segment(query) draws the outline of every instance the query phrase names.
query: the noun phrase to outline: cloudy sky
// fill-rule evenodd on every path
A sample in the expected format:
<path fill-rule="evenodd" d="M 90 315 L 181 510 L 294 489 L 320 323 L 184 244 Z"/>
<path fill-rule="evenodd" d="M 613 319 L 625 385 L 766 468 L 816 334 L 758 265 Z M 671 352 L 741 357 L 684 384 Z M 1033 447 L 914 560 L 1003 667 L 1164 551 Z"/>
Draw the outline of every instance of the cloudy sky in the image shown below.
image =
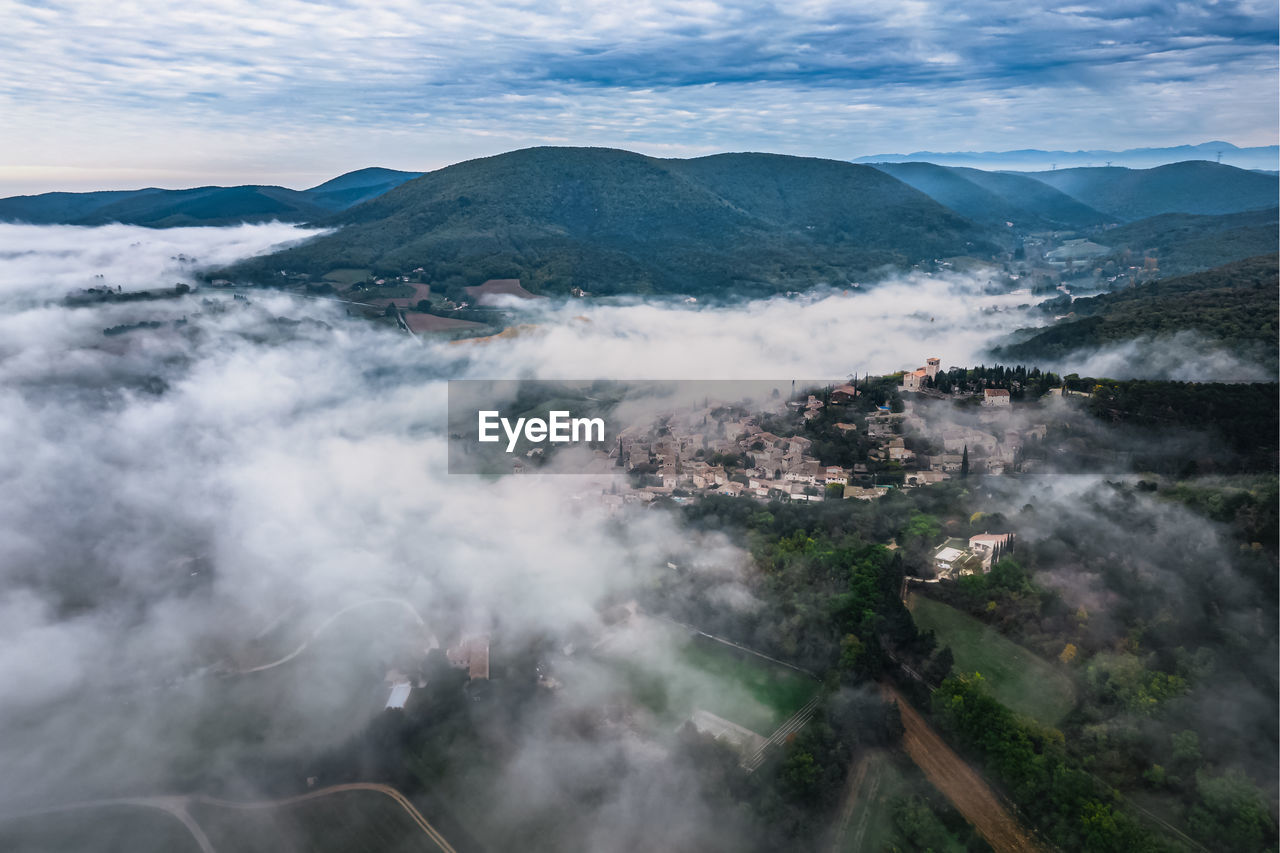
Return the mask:
<path fill-rule="evenodd" d="M 253 182 L 302 187 L 367 164 L 419 170 L 534 144 L 584 144 L 622 147 L 656 155 L 686 156 L 729 150 L 761 150 L 841 158 L 894 151 L 1118 148 L 1225 140 L 1242 146 L 1275 144 L 1277 135 L 1277 11 L 1271 0 L 1176 3 L 1156 0 L 1074 4 L 904 0 L 845 3 L 805 0 L 783 3 L 695 0 L 553 3 L 546 0 L 478 0 L 462 5 L 396 0 L 324 2 L 224 0 L 182 5 L 162 0 L 124 0 L 118 3 L 23 0 L 9 5 L 0 34 L 0 193 Z"/>

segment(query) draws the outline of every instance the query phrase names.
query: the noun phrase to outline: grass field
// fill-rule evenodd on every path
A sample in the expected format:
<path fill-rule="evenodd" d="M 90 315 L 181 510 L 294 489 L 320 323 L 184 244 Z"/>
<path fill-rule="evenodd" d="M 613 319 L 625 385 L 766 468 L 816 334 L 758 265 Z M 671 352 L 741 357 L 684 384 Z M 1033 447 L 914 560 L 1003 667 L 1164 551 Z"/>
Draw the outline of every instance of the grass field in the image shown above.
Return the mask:
<path fill-rule="evenodd" d="M 136 806 L 112 805 L 66 811 L 0 821 L 0 849 L 9 853 L 59 853 L 63 851 L 93 850 L 108 853 L 199 853 L 199 848 L 194 838 L 177 818 L 160 810 Z"/>
<path fill-rule="evenodd" d="M 1073 707 L 1076 693 L 1069 677 L 1049 663 L 1008 639 L 991 627 L 956 609 L 918 594 L 912 594 L 909 604 L 916 624 L 922 630 L 935 630 L 940 645 L 949 646 L 953 652 L 956 672 L 979 672 L 998 700 L 1013 710 L 1050 725 L 1056 725 Z"/>
<path fill-rule="evenodd" d="M 611 663 L 630 686 L 633 700 L 652 711 L 664 725 L 677 726 L 697 709 L 702 709 L 767 737 L 811 698 L 819 686 L 815 680 L 799 672 L 704 637 L 692 637 L 682 629 L 653 622 L 649 642 L 641 655 L 610 654 Z"/>
<path fill-rule="evenodd" d="M 344 285 L 349 285 L 353 283 L 363 281 L 367 279 L 372 272 L 368 269 L 344 268 L 338 268 L 326 273 L 323 277 L 324 280 Z"/>
<path fill-rule="evenodd" d="M 766 736 L 803 706 L 817 692 L 817 681 L 801 673 L 705 638 L 695 638 L 680 649 L 683 661 L 704 674 L 706 680 L 688 697 L 699 707 Z M 743 694 L 751 700 L 744 703 Z"/>

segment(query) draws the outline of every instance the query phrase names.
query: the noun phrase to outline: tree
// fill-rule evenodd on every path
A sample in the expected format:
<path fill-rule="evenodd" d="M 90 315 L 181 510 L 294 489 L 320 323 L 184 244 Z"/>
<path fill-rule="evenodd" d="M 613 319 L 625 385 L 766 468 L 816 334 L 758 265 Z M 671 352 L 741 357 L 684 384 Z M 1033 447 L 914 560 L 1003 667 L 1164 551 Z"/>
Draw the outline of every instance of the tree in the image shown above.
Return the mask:
<path fill-rule="evenodd" d="M 968 448 L 966 443 L 963 449 L 960 473 L 962 479 L 967 478 L 969 474 L 970 468 Z"/>

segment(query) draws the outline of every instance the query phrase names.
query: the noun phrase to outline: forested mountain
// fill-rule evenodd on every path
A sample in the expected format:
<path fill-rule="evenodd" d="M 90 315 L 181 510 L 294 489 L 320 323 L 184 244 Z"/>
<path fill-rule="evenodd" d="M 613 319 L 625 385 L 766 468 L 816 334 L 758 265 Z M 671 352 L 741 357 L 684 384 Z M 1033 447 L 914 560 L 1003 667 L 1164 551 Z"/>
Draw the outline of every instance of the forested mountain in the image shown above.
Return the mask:
<path fill-rule="evenodd" d="M 877 168 L 921 191 L 958 213 L 977 222 L 1003 228 L 1007 221 L 1022 229 L 1044 229 L 1056 227 L 1082 227 L 1099 225 L 1107 221 L 1106 216 L 1071 197 L 1033 178 L 1011 173 L 987 172 L 977 169 L 941 166 L 923 162 L 875 164 Z"/>
<path fill-rule="evenodd" d="M 1144 170 L 1115 167 L 1077 168 L 1028 173 L 1032 177 L 1119 221 L 1131 221 L 1167 213 L 1224 214 L 1276 207 L 1279 183 L 1276 176 L 1206 161 L 1187 161 Z"/>
<path fill-rule="evenodd" d="M 587 148 L 533 148 L 462 163 L 429 173 L 319 224 L 343 227 L 339 231 L 278 254 L 247 262 L 231 274 L 253 280 L 280 269 L 317 275 L 341 268 L 365 268 L 391 274 L 423 267 L 433 280 L 461 272 L 473 276 L 516 277 L 536 291 L 565 292 L 576 286 L 598 293 L 657 292 L 768 292 L 828 282 L 838 285 L 887 265 L 901 266 L 932 257 L 992 253 L 988 231 L 877 169 L 844 162 L 763 154 L 727 154 L 690 160 L 658 159 L 618 150 Z"/>
<path fill-rule="evenodd" d="M 312 200 L 332 210 L 341 210 L 376 197 L 407 181 L 420 176 L 422 172 L 407 172 L 375 167 L 370 167 L 342 175 L 304 191 Z"/>
<path fill-rule="evenodd" d="M 1073 301 L 1070 316 L 1040 331 L 1025 341 L 994 350 L 1002 358 L 1033 360 L 1058 357 L 1072 351 L 1145 336 L 1158 337 L 1191 330 L 1231 348 L 1255 351 L 1275 366 L 1277 345 L 1277 316 L 1280 306 L 1277 254 L 1245 260 L 1195 274 L 1147 283 L 1117 292 Z"/>
<path fill-rule="evenodd" d="M 1165 214 L 1137 221 L 1102 232 L 1096 240 L 1120 251 L 1129 251 L 1132 257 L 1153 256 L 1157 259 L 1161 277 L 1172 277 L 1209 269 L 1242 259 L 1270 253 L 1276 249 L 1280 232 L 1280 209 L 1273 208 L 1221 215 Z"/>
<path fill-rule="evenodd" d="M 216 225 L 277 220 L 302 222 L 325 217 L 383 193 L 418 174 L 377 168 L 354 171 L 303 192 L 276 186 L 205 187 L 177 190 L 150 188 L 137 190 L 73 193 L 60 192 L 0 199 L 0 221 L 14 221 L 35 224 L 64 224 L 95 225 L 115 222 L 156 227 L 196 225 Z"/>

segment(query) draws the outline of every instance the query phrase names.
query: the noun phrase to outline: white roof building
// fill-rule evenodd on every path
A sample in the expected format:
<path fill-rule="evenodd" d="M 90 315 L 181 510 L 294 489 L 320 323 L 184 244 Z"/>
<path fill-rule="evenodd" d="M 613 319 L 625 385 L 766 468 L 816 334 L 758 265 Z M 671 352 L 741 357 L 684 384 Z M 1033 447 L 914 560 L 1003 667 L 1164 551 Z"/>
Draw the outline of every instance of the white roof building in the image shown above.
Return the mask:
<path fill-rule="evenodd" d="M 404 709 L 413 686 L 407 681 L 401 681 L 392 685 L 385 709 Z"/>

